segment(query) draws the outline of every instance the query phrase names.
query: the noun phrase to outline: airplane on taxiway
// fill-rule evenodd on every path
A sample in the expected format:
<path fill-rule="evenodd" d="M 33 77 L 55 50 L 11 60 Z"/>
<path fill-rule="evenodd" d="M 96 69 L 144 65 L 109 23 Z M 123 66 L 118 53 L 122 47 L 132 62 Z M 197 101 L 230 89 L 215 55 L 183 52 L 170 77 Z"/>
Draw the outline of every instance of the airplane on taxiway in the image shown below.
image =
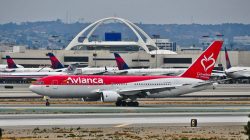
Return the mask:
<path fill-rule="evenodd" d="M 210 77 L 223 43 L 220 39 L 212 43 L 190 66 L 185 72 L 178 76 L 119 76 L 115 75 L 111 76 L 91 75 L 76 75 L 54 76 L 50 76 L 42 78 L 35 82 L 29 87 L 31 91 L 38 94 L 47 97 L 46 105 L 49 105 L 48 97 L 69 98 L 80 98 L 96 100 L 100 100 L 100 99 L 104 102 L 115 102 L 117 106 L 138 106 L 137 98 L 163 98 L 171 96 L 177 96 L 206 89 L 211 88 L 217 84 L 213 82 L 208 81 Z"/>

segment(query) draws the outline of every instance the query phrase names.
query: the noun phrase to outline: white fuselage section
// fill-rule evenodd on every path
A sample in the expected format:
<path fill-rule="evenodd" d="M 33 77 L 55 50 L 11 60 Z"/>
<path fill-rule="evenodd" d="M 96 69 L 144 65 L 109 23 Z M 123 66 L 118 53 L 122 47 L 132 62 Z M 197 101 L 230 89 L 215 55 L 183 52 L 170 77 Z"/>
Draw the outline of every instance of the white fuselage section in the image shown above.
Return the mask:
<path fill-rule="evenodd" d="M 232 78 L 250 78 L 250 67 L 232 67 L 226 70 L 225 71 L 226 75 Z"/>
<path fill-rule="evenodd" d="M 83 68 L 76 68 L 76 70 L 75 74 L 91 75 L 94 74 L 103 74 L 107 73 L 108 75 L 108 73 L 112 74 L 119 69 L 116 67 L 106 67 L 108 68 L 102 67 L 85 67 Z"/>
<path fill-rule="evenodd" d="M 19 72 L 17 73 L 22 72 L 49 72 L 54 70 L 51 68 L 46 68 L 48 67 L 44 68 L 19 68 L 9 69 L 5 69 L 5 71 L 9 72 L 7 71 L 12 72 Z"/>
<path fill-rule="evenodd" d="M 206 89 L 212 85 L 198 86 L 196 85 L 198 85 L 206 83 L 206 81 L 190 78 L 182 78 L 180 81 L 180 78 L 162 78 L 160 79 L 154 79 L 137 82 L 126 83 L 120 84 L 111 84 L 107 85 L 103 84 L 99 85 L 90 85 L 86 84 L 80 85 L 58 85 L 56 80 L 50 81 L 53 83 L 49 85 L 32 85 L 31 84 L 30 89 L 38 94 L 45 96 L 53 97 L 66 98 L 64 97 L 75 98 L 79 98 L 77 97 L 84 98 L 84 97 L 91 98 L 98 98 L 101 96 L 100 93 L 102 91 L 113 91 L 118 93 L 118 94 L 123 90 L 132 91 L 124 94 L 130 96 L 137 95 L 138 97 L 138 94 L 136 94 L 131 90 L 136 89 L 140 89 L 146 88 L 144 87 L 155 89 L 153 88 L 162 87 L 175 87 L 170 89 L 166 88 L 166 90 L 161 90 L 158 92 L 151 93 L 149 89 L 149 92 L 145 94 L 147 95 L 144 97 L 151 98 L 163 98 L 171 96 L 177 96 Z"/>
<path fill-rule="evenodd" d="M 9 73 L 5 72 L 0 72 L 0 78 L 20 78 L 27 79 L 25 78 L 36 79 L 41 78 L 46 76 L 59 75 L 67 75 L 67 73 L 63 72 L 7 72 Z"/>
<path fill-rule="evenodd" d="M 126 72 L 127 75 L 178 75 L 184 72 L 187 69 L 182 68 L 184 69 L 168 69 L 161 68 L 157 69 L 133 69 L 119 70 L 115 72 L 117 73 L 121 73 Z"/>
<path fill-rule="evenodd" d="M 0 64 L 0 71 L 9 71 L 7 70 L 12 71 L 14 69 L 8 69 L 8 65 L 6 64 Z M 19 68 L 25 68 L 23 66 L 19 65 L 16 66 Z"/>

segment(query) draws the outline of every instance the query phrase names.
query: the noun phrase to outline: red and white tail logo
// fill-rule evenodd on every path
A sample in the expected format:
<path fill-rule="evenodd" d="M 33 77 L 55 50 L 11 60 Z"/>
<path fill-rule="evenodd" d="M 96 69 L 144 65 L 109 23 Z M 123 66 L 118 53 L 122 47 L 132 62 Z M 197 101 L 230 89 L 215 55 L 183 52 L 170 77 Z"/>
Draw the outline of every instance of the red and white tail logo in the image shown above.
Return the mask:
<path fill-rule="evenodd" d="M 215 59 L 213 58 L 213 54 L 213 52 L 210 57 L 209 55 L 208 59 L 204 54 L 204 58 L 201 60 L 201 64 L 203 67 L 205 72 L 207 72 L 208 69 L 214 66 L 215 62 Z"/>
<path fill-rule="evenodd" d="M 218 41 L 214 41 L 199 57 L 182 75 L 181 76 L 181 77 L 198 78 L 196 79 L 208 80 L 210 77 L 215 64 L 219 53 L 221 49 L 223 42 L 224 41 L 219 40 Z"/>

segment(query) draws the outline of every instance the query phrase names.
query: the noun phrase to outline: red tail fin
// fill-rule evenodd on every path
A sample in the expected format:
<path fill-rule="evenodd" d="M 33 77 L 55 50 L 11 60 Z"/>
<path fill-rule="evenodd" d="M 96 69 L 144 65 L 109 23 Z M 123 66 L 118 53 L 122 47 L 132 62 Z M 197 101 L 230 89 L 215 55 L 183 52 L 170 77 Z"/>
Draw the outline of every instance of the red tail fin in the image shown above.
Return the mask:
<path fill-rule="evenodd" d="M 196 79 L 208 80 L 210 77 L 215 64 L 219 53 L 221 49 L 223 42 L 224 41 L 217 40 L 219 41 L 214 41 L 199 57 L 181 76 L 181 77 L 198 78 Z"/>

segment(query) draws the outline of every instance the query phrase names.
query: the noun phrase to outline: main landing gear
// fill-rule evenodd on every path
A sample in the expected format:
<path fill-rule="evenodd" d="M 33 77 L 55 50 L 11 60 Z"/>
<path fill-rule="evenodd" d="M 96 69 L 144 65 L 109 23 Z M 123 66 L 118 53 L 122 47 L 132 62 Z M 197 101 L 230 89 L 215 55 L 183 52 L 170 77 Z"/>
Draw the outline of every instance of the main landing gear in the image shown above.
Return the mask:
<path fill-rule="evenodd" d="M 119 100 L 116 102 L 116 106 L 129 106 L 138 107 L 139 105 L 139 103 L 137 101 L 135 102 L 132 101 L 130 102 Z"/>

